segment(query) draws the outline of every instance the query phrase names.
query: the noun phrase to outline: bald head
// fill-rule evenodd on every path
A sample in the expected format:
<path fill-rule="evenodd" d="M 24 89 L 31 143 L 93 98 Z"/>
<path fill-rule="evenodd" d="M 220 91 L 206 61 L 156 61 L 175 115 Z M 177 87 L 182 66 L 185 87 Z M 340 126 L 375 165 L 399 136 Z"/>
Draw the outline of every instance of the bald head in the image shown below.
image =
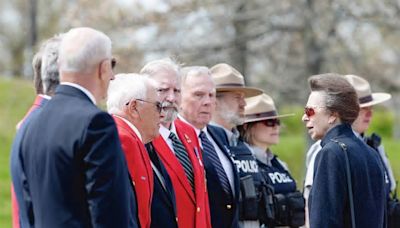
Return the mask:
<path fill-rule="evenodd" d="M 64 36 L 60 46 L 59 53 L 59 68 L 60 72 L 81 73 L 89 73 L 94 70 L 97 64 L 106 59 L 111 59 L 111 41 L 108 36 L 101 32 L 93 29 L 85 27 L 79 28 L 74 28 L 67 32 Z"/>

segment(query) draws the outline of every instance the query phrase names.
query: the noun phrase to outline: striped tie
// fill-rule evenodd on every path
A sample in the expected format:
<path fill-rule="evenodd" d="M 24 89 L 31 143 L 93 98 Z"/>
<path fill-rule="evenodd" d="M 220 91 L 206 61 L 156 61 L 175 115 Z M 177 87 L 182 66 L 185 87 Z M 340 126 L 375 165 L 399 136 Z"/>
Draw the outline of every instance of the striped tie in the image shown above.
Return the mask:
<path fill-rule="evenodd" d="M 208 157 L 212 164 L 219 178 L 221 185 L 221 186 L 225 192 L 229 195 L 231 194 L 231 189 L 230 184 L 225 171 L 221 163 L 217 153 L 214 147 L 209 140 L 206 135 L 203 131 L 201 131 L 199 136 L 201 140 L 203 147 L 204 155 Z"/>
<path fill-rule="evenodd" d="M 193 172 L 192 165 L 185 148 L 182 143 L 177 137 L 174 133 L 171 132 L 169 136 L 170 140 L 171 139 L 174 151 L 176 156 L 180 162 L 184 169 L 186 175 L 192 188 L 192 189 L 194 193 L 194 177 Z"/>

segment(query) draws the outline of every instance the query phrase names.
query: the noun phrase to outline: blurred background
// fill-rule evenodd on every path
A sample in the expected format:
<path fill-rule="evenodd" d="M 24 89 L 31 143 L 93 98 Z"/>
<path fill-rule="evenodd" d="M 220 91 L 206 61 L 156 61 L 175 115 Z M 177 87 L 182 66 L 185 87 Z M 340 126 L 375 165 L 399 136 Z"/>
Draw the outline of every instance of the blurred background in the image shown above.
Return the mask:
<path fill-rule="evenodd" d="M 374 131 L 382 135 L 384 144 L 397 178 L 400 177 L 400 0 L 211 0 L 104 0 L 100 1 L 78 0 L 0 0 L 0 180 L 0 227 L 11 227 L 9 160 L 9 152 L 15 132 L 15 125 L 23 116 L 34 100 L 31 63 L 32 57 L 42 42 L 55 34 L 68 31 L 71 27 L 84 26 L 93 27 L 106 33 L 113 40 L 113 51 L 118 63 L 115 73 L 136 72 L 148 61 L 171 56 L 186 65 L 204 65 L 209 67 L 221 62 L 229 63 L 243 74 L 248 85 L 261 88 L 274 98 L 280 112 L 296 112 L 295 117 L 285 119 L 280 144 L 273 148 L 283 160 L 287 161 L 301 188 L 304 174 L 304 155 L 309 142 L 300 119 L 308 93 L 307 78 L 311 75 L 329 72 L 360 75 L 370 81 L 373 92 L 390 92 L 393 99 L 375 108 L 375 115 L 370 132 Z"/>

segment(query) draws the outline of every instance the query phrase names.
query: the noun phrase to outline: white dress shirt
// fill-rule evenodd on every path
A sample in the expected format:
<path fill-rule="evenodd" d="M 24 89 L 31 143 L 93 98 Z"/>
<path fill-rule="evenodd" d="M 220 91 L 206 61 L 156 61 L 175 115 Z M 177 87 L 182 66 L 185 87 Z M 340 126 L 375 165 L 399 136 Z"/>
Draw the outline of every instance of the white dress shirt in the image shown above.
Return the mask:
<path fill-rule="evenodd" d="M 92 102 L 92 103 L 96 105 L 96 101 L 95 98 L 91 92 L 85 88 L 80 85 L 74 83 L 68 82 L 63 82 L 59 84 L 64 85 L 70 86 L 76 88 L 80 90 L 89 97 L 89 98 Z"/>

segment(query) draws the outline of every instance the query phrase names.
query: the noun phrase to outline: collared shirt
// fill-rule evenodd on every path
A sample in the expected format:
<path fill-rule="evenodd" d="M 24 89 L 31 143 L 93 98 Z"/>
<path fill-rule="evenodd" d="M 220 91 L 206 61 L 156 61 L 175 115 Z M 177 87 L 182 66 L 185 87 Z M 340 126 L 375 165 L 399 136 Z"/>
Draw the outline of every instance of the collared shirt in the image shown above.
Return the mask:
<path fill-rule="evenodd" d="M 234 178 L 233 167 L 232 167 L 228 157 L 224 154 L 212 137 L 208 132 L 206 125 L 203 129 L 199 129 L 194 126 L 185 119 L 180 115 L 178 117 L 184 122 L 190 125 L 195 131 L 201 146 L 203 149 L 202 141 L 200 138 L 200 132 L 203 131 L 208 139 L 212 144 L 214 147 L 225 172 L 229 181 L 233 194 L 234 192 Z"/>
<path fill-rule="evenodd" d="M 91 92 L 85 88 L 80 85 L 76 84 L 77 83 L 66 82 L 62 82 L 59 84 L 64 85 L 71 86 L 80 90 L 89 97 L 89 98 L 92 102 L 92 103 L 96 105 L 96 101 L 95 98 Z"/>
<path fill-rule="evenodd" d="M 159 130 L 159 132 L 162 137 L 166 142 L 169 147 L 174 154 L 175 154 L 175 150 L 174 152 L 173 147 L 172 141 L 169 137 L 169 136 L 171 132 L 174 133 L 178 138 L 176 130 L 174 123 L 173 121 L 171 124 L 170 130 L 161 124 Z"/>
<path fill-rule="evenodd" d="M 230 146 L 236 146 L 237 144 L 238 139 L 239 135 L 239 132 L 238 134 L 237 129 L 235 133 L 231 130 L 233 129 L 227 129 L 221 125 L 217 123 L 213 122 L 211 122 L 209 123 L 215 126 L 219 127 L 225 130 L 225 132 L 229 141 Z"/>
<path fill-rule="evenodd" d="M 51 96 L 44 94 L 39 94 L 37 95 L 45 99 L 50 100 L 51 98 Z"/>
<path fill-rule="evenodd" d="M 256 158 L 261 162 L 269 166 L 272 166 L 271 160 L 272 162 L 272 160 L 275 156 L 269 148 L 266 150 L 256 146 L 251 146 L 249 147 Z M 287 171 L 289 172 L 288 165 L 284 162 L 278 158 L 277 159 L 277 160 L 282 167 Z M 248 145 L 247 142 L 246 145 Z"/>
<path fill-rule="evenodd" d="M 133 130 L 140 140 L 142 143 L 143 141 L 141 135 L 138 129 L 130 122 L 124 118 L 114 114 L 114 116 L 122 120 Z"/>

